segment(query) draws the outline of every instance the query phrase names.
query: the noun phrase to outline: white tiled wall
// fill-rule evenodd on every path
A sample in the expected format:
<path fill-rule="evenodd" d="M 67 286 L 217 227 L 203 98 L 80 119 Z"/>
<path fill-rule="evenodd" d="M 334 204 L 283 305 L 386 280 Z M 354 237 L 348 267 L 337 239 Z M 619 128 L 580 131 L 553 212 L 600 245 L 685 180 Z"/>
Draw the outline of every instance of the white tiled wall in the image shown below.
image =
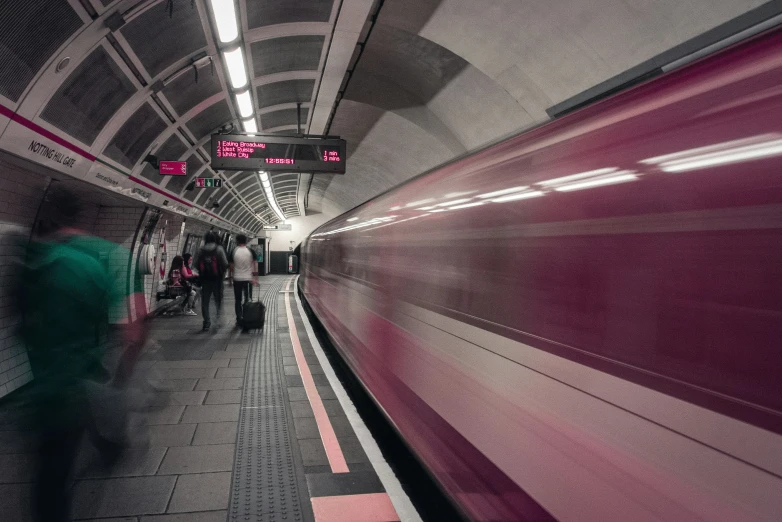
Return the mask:
<path fill-rule="evenodd" d="M 0 162 L 0 185 L 4 188 L 0 193 L 0 380 L 0 398 L 33 379 L 26 351 L 15 335 L 19 320 L 12 297 L 12 288 L 19 278 L 26 242 L 28 237 L 47 183 L 48 179 L 21 171 L 16 167 Z"/>

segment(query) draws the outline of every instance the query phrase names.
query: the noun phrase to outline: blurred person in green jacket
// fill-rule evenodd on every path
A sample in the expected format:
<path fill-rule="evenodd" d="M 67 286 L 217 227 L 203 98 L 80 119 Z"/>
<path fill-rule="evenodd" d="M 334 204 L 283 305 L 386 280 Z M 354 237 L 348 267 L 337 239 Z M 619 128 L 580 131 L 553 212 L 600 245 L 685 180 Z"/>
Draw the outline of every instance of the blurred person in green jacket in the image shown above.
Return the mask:
<path fill-rule="evenodd" d="M 38 234 L 29 244 L 18 300 L 22 319 L 21 336 L 28 351 L 34 378 L 30 393 L 37 427 L 41 437 L 39 451 L 40 462 L 33 499 L 37 520 L 51 522 L 70 521 L 69 481 L 79 443 L 91 420 L 86 382 L 108 382 L 112 378 L 102 364 L 110 310 L 127 310 L 127 299 L 134 300 L 139 317 L 145 317 L 146 307 L 139 278 L 133 285 L 128 285 L 126 270 L 111 271 L 110 259 L 130 259 L 129 252 L 118 245 L 90 235 L 77 227 L 83 206 L 80 196 L 58 185 L 47 193 L 38 224 Z M 143 320 L 132 322 L 128 320 L 122 329 L 125 349 L 114 382 L 127 382 L 145 339 L 146 329 Z M 99 427 L 93 426 L 93 440 L 108 460 L 117 457 L 122 445 L 98 436 Z"/>

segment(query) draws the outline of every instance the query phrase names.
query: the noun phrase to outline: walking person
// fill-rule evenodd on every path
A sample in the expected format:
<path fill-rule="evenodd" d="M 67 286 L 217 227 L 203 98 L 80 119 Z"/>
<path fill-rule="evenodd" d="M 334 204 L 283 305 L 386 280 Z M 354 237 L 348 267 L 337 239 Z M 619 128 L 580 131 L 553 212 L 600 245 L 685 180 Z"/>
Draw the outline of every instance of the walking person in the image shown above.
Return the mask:
<path fill-rule="evenodd" d="M 228 264 L 224 248 L 217 243 L 218 239 L 214 232 L 210 231 L 205 234 L 204 243 L 198 254 L 196 266 L 198 267 L 199 276 L 202 286 L 202 304 L 203 330 L 207 331 L 211 328 L 210 313 L 210 300 L 213 295 L 215 300 L 217 320 L 219 324 L 222 310 L 222 301 L 223 281 Z"/>
<path fill-rule="evenodd" d="M 247 238 L 244 234 L 239 234 L 236 239 L 238 244 L 233 253 L 229 269 L 229 279 L 233 284 L 235 300 L 236 326 L 242 326 L 242 316 L 243 302 L 248 302 L 251 298 L 251 284 L 257 284 L 257 273 L 258 275 L 257 263 L 251 250 L 246 246 Z"/>
<path fill-rule="evenodd" d="M 109 330 L 109 310 L 127 308 L 122 304 L 127 299 L 133 300 L 141 315 L 145 315 L 143 288 L 139 277 L 130 291 L 121 271 L 112 271 L 107 260 L 127 257 L 128 253 L 117 245 L 90 235 L 77 227 L 83 211 L 82 201 L 77 193 L 58 187 L 47 193 L 38 227 L 39 235 L 33 238 L 28 248 L 21 287 L 17 293 L 17 302 L 22 320 L 19 333 L 27 349 L 36 384 L 31 393 L 36 426 L 40 432 L 39 463 L 33 494 L 35 520 L 42 522 L 64 522 L 70 520 L 70 480 L 79 442 L 89 425 L 93 425 L 93 440 L 107 463 L 115 461 L 122 448 L 120 442 L 103 438 L 91 414 L 89 394 L 90 383 L 106 382 L 110 377 L 102 364 L 105 346 L 102 340 Z M 146 335 L 146 326 L 143 319 L 127 322 L 123 328 L 123 340 L 126 347 L 114 381 L 129 378 Z"/>

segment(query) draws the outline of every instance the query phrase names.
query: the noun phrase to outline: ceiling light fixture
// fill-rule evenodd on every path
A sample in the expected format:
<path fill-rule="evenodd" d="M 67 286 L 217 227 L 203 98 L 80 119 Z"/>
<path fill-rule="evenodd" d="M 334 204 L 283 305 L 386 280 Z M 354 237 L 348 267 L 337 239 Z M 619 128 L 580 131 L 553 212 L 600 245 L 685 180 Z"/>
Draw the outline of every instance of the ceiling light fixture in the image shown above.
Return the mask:
<path fill-rule="evenodd" d="M 233 0 L 211 0 L 212 11 L 217 27 L 218 36 L 221 43 L 226 43 L 233 42 L 239 36 L 236 12 Z"/>
<path fill-rule="evenodd" d="M 267 173 L 261 170 L 258 174 L 259 180 L 263 186 L 267 201 L 268 205 L 274 212 L 280 221 L 285 221 L 285 217 L 277 204 Z"/>
<path fill-rule="evenodd" d="M 251 96 L 249 89 L 243 92 L 236 95 L 236 100 L 240 115 L 243 118 L 249 118 L 253 113 L 253 109 Z"/>
<path fill-rule="evenodd" d="M 255 118 L 250 118 L 250 119 L 242 121 L 243 127 L 246 133 L 256 133 L 258 132 L 257 125 Z"/>
<path fill-rule="evenodd" d="M 448 206 L 462 204 L 460 203 L 465 203 L 471 200 L 471 198 L 461 198 L 463 199 L 459 199 L 446 202 L 435 205 L 435 206 L 439 207 L 443 207 Z"/>
<path fill-rule="evenodd" d="M 244 87 L 248 83 L 245 64 L 243 53 L 241 47 L 238 47 L 232 51 L 223 52 L 223 58 L 229 73 L 231 84 L 234 89 L 239 89 Z"/>

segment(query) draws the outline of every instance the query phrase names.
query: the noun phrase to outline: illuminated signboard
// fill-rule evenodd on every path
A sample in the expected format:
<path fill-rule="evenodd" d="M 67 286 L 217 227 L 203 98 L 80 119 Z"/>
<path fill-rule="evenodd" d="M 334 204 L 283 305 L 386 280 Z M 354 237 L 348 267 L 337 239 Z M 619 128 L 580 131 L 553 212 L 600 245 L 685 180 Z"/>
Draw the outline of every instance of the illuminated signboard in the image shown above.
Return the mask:
<path fill-rule="evenodd" d="M 346 141 L 341 139 L 320 139 L 273 136 L 218 135 L 212 135 L 211 165 L 214 170 L 254 170 L 317 173 L 344 174 L 346 162 Z"/>
<path fill-rule="evenodd" d="M 196 178 L 196 188 L 222 188 L 222 179 L 216 178 Z"/>
<path fill-rule="evenodd" d="M 159 173 L 162 175 L 166 175 L 187 176 L 187 163 L 184 161 L 159 161 Z"/>

